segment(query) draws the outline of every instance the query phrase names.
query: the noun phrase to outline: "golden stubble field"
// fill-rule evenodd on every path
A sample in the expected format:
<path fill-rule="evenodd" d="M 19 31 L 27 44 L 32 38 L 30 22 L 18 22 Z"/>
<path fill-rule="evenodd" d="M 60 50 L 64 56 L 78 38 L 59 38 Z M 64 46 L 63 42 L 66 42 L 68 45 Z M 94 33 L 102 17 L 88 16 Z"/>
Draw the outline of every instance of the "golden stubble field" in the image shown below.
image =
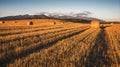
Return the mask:
<path fill-rule="evenodd" d="M 59 24 L 55 23 L 57 20 L 51 25 L 51 23 L 47 25 L 30 25 L 18 26 L 10 25 L 9 27 L 9 24 L 5 26 L 5 24 L 0 26 L 0 67 L 120 67 L 120 24 L 109 24 L 99 25 L 99 23 L 83 24 L 68 22 L 70 23 L 61 23 Z"/>

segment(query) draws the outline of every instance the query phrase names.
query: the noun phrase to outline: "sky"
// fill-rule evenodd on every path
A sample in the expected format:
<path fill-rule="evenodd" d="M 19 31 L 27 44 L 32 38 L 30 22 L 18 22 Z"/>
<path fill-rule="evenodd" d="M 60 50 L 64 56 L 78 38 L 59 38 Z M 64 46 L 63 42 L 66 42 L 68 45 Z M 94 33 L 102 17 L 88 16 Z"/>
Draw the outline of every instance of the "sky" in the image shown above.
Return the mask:
<path fill-rule="evenodd" d="M 50 12 L 52 13 L 56 12 L 67 13 L 71 12 L 76 13 L 80 13 L 86 11 L 92 12 L 91 13 L 90 17 L 94 17 L 100 19 L 102 19 L 108 21 L 120 21 L 120 0 L 0 0 L 0 17 L 10 16 L 19 15 L 29 14 L 32 15 L 36 14 L 40 12 Z"/>

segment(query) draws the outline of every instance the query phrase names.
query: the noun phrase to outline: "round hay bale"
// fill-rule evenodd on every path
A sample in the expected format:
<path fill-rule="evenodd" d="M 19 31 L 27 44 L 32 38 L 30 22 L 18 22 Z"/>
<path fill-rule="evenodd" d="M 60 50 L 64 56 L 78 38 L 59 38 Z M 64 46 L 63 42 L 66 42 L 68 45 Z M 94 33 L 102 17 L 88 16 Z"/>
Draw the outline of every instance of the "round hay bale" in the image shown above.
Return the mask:
<path fill-rule="evenodd" d="M 57 22 L 53 22 L 54 26 L 56 23 Z"/>
<path fill-rule="evenodd" d="M 94 21 L 91 21 L 91 27 L 96 28 L 100 28 L 100 22 L 96 20 L 92 20 Z"/>
<path fill-rule="evenodd" d="M 14 23 L 17 23 L 17 21 L 14 21 Z"/>
<path fill-rule="evenodd" d="M 110 23 L 110 25 L 113 25 L 115 23 Z"/>
<path fill-rule="evenodd" d="M 33 22 L 31 21 L 27 24 L 29 25 L 33 25 Z"/>
<path fill-rule="evenodd" d="M 61 22 L 61 24 L 64 24 L 64 22 Z"/>
<path fill-rule="evenodd" d="M 2 23 L 2 21 L 0 21 L 1 25 Z"/>
<path fill-rule="evenodd" d="M 0 21 L 1 25 L 2 24 L 6 23 L 4 21 Z"/>

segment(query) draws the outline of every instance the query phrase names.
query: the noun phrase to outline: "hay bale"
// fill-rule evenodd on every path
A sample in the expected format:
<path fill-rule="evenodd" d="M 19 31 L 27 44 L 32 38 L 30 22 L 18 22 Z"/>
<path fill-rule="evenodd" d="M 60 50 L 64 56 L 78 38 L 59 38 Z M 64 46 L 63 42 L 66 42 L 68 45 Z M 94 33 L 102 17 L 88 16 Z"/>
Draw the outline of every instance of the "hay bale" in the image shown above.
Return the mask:
<path fill-rule="evenodd" d="M 14 23 L 17 23 L 17 21 L 14 21 Z"/>
<path fill-rule="evenodd" d="M 61 24 L 64 24 L 64 22 L 61 22 Z"/>
<path fill-rule="evenodd" d="M 115 23 L 110 23 L 110 25 L 113 25 Z"/>
<path fill-rule="evenodd" d="M 100 28 L 100 22 L 96 20 L 92 20 L 94 21 L 91 21 L 91 27 L 94 28 Z"/>
<path fill-rule="evenodd" d="M 1 25 L 2 23 L 2 21 L 0 21 Z"/>
<path fill-rule="evenodd" d="M 53 25 L 56 25 L 56 22 L 53 22 Z"/>
<path fill-rule="evenodd" d="M 2 24 L 6 23 L 4 21 L 0 21 L 1 25 Z"/>
<path fill-rule="evenodd" d="M 33 25 L 33 22 L 31 21 L 27 23 L 29 24 L 27 25 Z"/>

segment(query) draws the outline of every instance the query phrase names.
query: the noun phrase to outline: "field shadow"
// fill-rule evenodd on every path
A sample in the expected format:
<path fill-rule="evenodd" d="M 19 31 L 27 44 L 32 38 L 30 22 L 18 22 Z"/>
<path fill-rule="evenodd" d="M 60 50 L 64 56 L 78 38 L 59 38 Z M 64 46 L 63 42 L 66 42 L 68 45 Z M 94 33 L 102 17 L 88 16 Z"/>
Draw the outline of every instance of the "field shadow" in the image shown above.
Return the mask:
<path fill-rule="evenodd" d="M 111 63 L 112 60 L 108 57 L 107 56 L 107 52 L 108 48 L 106 40 L 106 34 L 104 28 L 104 26 L 101 31 L 98 35 L 96 39 L 95 44 L 92 49 L 91 49 L 89 54 L 85 63 L 85 67 L 101 67 L 105 66 L 106 67 L 110 67 Z"/>
<path fill-rule="evenodd" d="M 14 55 L 8 58 L 8 60 L 6 60 L 2 61 L 1 66 L 2 67 L 6 67 L 7 64 L 12 63 L 17 59 L 19 59 L 27 56 L 35 52 L 39 52 L 42 48 L 43 49 L 47 48 L 53 45 L 59 41 L 63 39 L 65 39 L 73 36 L 81 33 L 82 32 L 83 32 L 88 29 L 84 29 L 84 30 L 79 31 L 64 37 L 62 37 L 53 41 L 46 44 L 43 44 L 30 50 L 23 52 L 20 54 L 16 56 L 17 55 Z"/>

